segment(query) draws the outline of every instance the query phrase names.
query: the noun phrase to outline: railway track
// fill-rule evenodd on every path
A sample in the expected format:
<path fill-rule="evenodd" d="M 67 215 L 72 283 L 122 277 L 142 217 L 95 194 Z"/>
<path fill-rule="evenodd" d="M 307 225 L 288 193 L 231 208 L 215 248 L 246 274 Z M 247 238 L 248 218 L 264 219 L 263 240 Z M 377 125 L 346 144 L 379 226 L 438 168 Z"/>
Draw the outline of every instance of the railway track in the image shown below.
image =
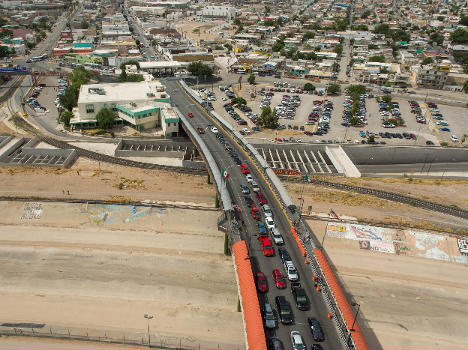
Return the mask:
<path fill-rule="evenodd" d="M 311 184 L 342 190 L 356 192 L 362 194 L 366 194 L 375 196 L 379 198 L 410 205 L 416 207 L 441 213 L 461 218 L 468 219 L 468 211 L 454 206 L 450 206 L 425 200 L 414 197 L 392 192 L 357 186 L 314 179 Z M 298 178 L 293 178 L 286 176 L 279 176 L 284 181 L 299 183 L 303 183 L 304 181 Z"/>

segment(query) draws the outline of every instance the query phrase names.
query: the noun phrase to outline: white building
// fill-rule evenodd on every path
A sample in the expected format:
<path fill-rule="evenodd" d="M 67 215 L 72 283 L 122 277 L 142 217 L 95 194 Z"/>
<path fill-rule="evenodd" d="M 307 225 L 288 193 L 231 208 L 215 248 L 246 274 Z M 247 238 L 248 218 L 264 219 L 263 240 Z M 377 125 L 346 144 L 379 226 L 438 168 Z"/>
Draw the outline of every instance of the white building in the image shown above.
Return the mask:
<path fill-rule="evenodd" d="M 238 13 L 237 9 L 233 7 L 227 6 L 207 6 L 201 11 L 201 15 L 205 17 L 210 17 L 233 19 Z"/>
<path fill-rule="evenodd" d="M 177 136 L 179 125 L 179 119 L 176 113 L 172 110 L 170 102 L 170 97 L 166 92 L 164 87 L 159 81 L 146 81 L 142 82 L 90 84 L 81 86 L 78 101 L 78 105 L 73 112 L 75 116 L 70 123 L 74 128 L 97 126 L 96 116 L 99 111 L 104 108 L 111 108 L 116 114 L 115 124 L 124 124 L 129 125 L 140 131 L 161 127 L 166 137 Z"/>

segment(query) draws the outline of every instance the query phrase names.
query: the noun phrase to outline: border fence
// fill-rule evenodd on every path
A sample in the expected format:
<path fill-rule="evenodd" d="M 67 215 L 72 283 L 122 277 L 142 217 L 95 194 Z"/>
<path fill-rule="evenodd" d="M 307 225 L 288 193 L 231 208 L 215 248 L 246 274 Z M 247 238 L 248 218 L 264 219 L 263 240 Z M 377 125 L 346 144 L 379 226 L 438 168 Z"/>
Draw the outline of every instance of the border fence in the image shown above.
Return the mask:
<path fill-rule="evenodd" d="M 219 349 L 240 350 L 245 348 L 240 344 L 235 344 L 212 342 L 191 337 L 181 337 L 169 336 L 144 332 L 135 332 L 115 330 L 105 330 L 99 329 L 53 326 L 38 324 L 19 324 L 17 325 L 4 323 L 0 325 L 0 335 L 13 336 L 24 336 L 70 340 L 97 342 L 103 342 L 115 344 L 119 344 L 143 346 L 158 349 L 197 350 L 217 350 Z"/>

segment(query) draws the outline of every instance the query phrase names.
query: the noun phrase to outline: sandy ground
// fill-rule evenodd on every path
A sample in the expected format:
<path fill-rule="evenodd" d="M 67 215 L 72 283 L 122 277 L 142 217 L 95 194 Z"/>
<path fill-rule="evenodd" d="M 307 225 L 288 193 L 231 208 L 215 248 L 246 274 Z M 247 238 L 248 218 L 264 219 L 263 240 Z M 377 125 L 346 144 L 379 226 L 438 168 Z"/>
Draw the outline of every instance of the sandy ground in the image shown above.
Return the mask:
<path fill-rule="evenodd" d="M 69 169 L 63 169 L 31 167 L 14 167 L 4 166 L 0 167 L 0 195 L 9 196 L 17 195 L 22 196 L 32 195 L 30 196 L 94 199 L 130 199 L 138 201 L 147 200 L 192 203 L 209 206 L 214 206 L 215 190 L 213 185 L 207 185 L 207 177 L 180 174 L 156 170 L 143 170 L 95 161 L 80 157 L 77 162 Z M 122 189 L 118 189 L 119 183 L 123 183 Z M 68 189 L 70 195 L 65 194 Z"/>
<path fill-rule="evenodd" d="M 466 265 L 410 256 L 400 256 L 360 249 L 356 241 L 327 237 L 324 246 L 336 269 L 345 289 L 361 307 L 359 320 L 371 349 L 460 349 L 466 347 L 468 337 L 466 332 L 468 321 L 466 316 L 468 301 L 467 291 L 468 287 Z M 308 222 L 320 240 L 327 223 L 315 221 Z"/>
<path fill-rule="evenodd" d="M 242 315 L 236 310 L 237 290 L 231 258 L 223 255 L 224 235 L 216 229 L 217 211 L 209 211 L 61 203 L 40 203 L 0 202 L 2 213 L 0 231 L 0 306 L 2 310 L 0 322 L 25 322 L 44 323 L 51 328 L 71 327 L 76 332 L 85 333 L 85 329 L 106 330 L 122 336 L 126 332 L 130 334 L 145 334 L 148 326 L 144 314 L 155 315 L 149 323 L 154 342 L 161 337 L 182 337 L 194 344 L 200 343 L 202 348 L 216 348 L 217 344 L 230 349 L 243 348 Z"/>
<path fill-rule="evenodd" d="M 303 213 L 313 215 L 328 214 L 331 208 L 340 216 L 345 216 L 366 222 L 416 227 L 427 230 L 439 230 L 456 233 L 467 233 L 468 220 L 447 215 L 377 198 L 373 196 L 360 194 L 348 191 L 341 191 L 314 185 L 306 185 L 304 189 L 304 196 Z M 434 192 L 437 198 L 436 202 L 452 204 L 453 200 L 460 204 L 466 199 L 462 197 L 466 190 L 466 186 L 456 184 L 453 188 L 449 186 L 432 186 Z M 284 182 L 286 188 L 299 208 L 301 204 L 303 185 Z M 385 184 L 375 183 L 372 187 L 390 190 L 396 190 L 405 193 L 406 188 L 413 187 L 392 183 Z M 409 193 L 418 197 L 425 193 L 429 199 L 435 200 L 430 191 L 431 186 L 424 186 L 424 190 L 414 190 Z M 371 184 L 366 181 L 359 181 L 358 184 L 366 186 Z M 346 181 L 349 179 L 342 179 L 334 178 L 334 181 Z M 445 196 L 443 190 L 447 191 Z"/>

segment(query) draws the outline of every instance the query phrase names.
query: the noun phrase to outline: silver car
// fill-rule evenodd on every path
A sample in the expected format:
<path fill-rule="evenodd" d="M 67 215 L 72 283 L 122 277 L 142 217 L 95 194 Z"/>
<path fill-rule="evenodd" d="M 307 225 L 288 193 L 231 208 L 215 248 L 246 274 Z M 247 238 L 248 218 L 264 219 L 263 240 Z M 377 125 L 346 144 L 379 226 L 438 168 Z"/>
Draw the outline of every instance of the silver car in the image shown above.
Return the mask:
<path fill-rule="evenodd" d="M 273 311 L 273 309 L 269 303 L 265 303 L 264 313 L 264 317 L 265 327 L 273 329 L 276 328 L 277 322 L 276 317 Z"/>
<path fill-rule="evenodd" d="M 306 346 L 304 342 L 304 340 L 299 331 L 292 331 L 290 335 L 291 336 L 291 340 L 293 347 L 294 350 L 306 350 Z"/>

